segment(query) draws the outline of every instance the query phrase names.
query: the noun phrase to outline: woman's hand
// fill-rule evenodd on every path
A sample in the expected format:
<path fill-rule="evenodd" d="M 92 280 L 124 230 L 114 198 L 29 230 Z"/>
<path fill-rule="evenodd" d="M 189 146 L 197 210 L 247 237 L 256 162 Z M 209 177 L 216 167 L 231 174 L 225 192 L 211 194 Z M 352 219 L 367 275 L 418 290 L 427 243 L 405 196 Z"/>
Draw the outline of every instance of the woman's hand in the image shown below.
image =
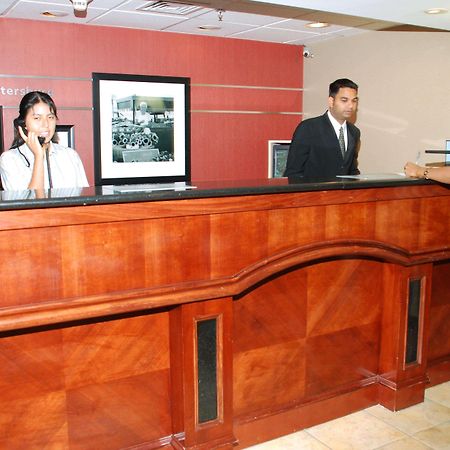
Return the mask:
<path fill-rule="evenodd" d="M 406 176 L 410 177 L 419 178 L 424 178 L 424 174 L 425 168 L 411 162 L 407 162 L 404 168 L 404 173 L 405 171 Z"/>
<path fill-rule="evenodd" d="M 31 179 L 27 189 L 37 189 L 44 190 L 44 157 L 45 153 L 43 148 L 39 141 L 38 136 L 35 132 L 32 131 L 27 134 L 26 135 L 24 131 L 19 125 L 18 130 L 22 138 L 27 145 L 34 154 L 34 159 Z"/>
<path fill-rule="evenodd" d="M 18 130 L 22 138 L 27 145 L 34 154 L 35 159 L 44 159 L 44 150 L 39 140 L 39 136 L 35 132 L 31 131 L 26 135 L 24 131 L 19 125 Z"/>

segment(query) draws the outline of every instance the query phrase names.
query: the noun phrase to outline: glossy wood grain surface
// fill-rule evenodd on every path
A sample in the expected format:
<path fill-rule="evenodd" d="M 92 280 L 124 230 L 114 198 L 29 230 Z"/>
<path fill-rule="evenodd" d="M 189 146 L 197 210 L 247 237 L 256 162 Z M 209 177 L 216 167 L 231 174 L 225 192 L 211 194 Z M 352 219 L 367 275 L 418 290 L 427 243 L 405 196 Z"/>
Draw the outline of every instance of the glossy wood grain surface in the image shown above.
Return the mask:
<path fill-rule="evenodd" d="M 0 338 L 0 390 L 2 397 L 2 410 L 0 414 L 0 448 L 5 449 L 71 448 L 77 449 L 124 448 L 144 442 L 158 441 L 160 437 L 170 435 L 168 324 L 167 312 L 100 322 L 58 327 L 48 330 L 30 330 L 26 333 L 2 334 Z"/>
<path fill-rule="evenodd" d="M 21 326 L 32 326 L 117 312 L 130 311 L 216 297 L 224 295 L 235 295 L 264 278 L 292 265 L 325 257 L 364 255 L 407 264 L 444 259 L 450 255 L 450 235 L 442 232 L 444 222 L 449 221 L 448 190 L 439 190 L 437 186 L 416 186 L 409 188 L 372 189 L 341 192 L 337 191 L 206 199 L 64 208 L 2 212 L 0 240 L 0 251 L 8 263 L 0 275 L 3 308 L 0 312 L 0 329 Z M 34 238 L 29 240 L 30 228 Z"/>
<path fill-rule="evenodd" d="M 179 449 L 240 448 L 378 403 L 396 410 L 420 401 L 428 379 L 449 380 L 450 349 L 448 345 L 450 236 L 446 231 L 450 222 L 450 191 L 437 185 L 408 187 L 261 195 L 31 210 L 5 211 L 0 214 L 0 252 L 2 256 L 0 322 L 0 391 L 3 407 L 0 413 L 0 447 L 36 449 L 161 448 L 168 446 Z M 196 349 L 195 321 L 211 317 L 219 319 L 217 375 L 220 420 L 204 424 L 196 423 Z M 405 365 L 407 288 L 410 278 L 424 279 L 418 362 Z"/>
<path fill-rule="evenodd" d="M 447 376 L 450 371 L 450 329 L 449 325 L 450 311 L 450 289 L 449 285 L 450 275 L 450 260 L 434 264 L 433 273 L 432 294 L 431 298 L 430 311 L 429 348 L 429 354 L 431 381 L 434 385 L 447 380 Z"/>

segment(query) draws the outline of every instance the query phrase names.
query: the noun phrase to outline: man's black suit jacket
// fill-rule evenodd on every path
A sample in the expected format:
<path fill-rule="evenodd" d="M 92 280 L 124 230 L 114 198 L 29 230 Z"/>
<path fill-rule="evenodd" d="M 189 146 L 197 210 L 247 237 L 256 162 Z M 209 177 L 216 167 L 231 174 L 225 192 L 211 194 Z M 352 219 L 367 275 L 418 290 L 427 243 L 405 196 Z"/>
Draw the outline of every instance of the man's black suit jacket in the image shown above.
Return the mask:
<path fill-rule="evenodd" d="M 357 159 L 357 152 L 359 147 L 360 137 L 360 130 L 354 125 L 347 122 L 348 143 L 345 158 L 343 158 L 335 131 L 328 117 L 327 112 L 324 115 L 302 121 L 297 127 L 293 135 L 289 150 L 286 168 L 283 176 L 292 177 L 299 177 L 325 179 L 333 178 L 337 175 L 350 175 L 359 174 Z"/>

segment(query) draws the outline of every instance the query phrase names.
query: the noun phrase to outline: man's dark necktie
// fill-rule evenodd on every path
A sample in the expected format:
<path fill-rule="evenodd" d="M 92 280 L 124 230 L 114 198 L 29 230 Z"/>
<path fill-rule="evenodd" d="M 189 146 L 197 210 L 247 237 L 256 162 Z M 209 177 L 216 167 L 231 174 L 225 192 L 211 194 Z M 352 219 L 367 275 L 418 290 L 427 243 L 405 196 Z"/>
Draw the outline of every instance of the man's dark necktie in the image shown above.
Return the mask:
<path fill-rule="evenodd" d="M 343 157 L 345 157 L 345 143 L 343 131 L 343 127 L 340 127 L 339 134 L 339 143 L 341 151 Z"/>

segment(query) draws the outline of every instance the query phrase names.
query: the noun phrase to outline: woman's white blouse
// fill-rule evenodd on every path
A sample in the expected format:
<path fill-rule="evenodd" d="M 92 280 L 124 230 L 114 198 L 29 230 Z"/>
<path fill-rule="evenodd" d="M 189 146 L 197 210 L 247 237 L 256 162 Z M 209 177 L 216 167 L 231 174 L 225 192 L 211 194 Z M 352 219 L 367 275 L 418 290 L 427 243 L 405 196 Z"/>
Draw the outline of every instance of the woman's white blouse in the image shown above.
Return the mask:
<path fill-rule="evenodd" d="M 89 186 L 81 159 L 75 150 L 55 143 L 50 143 L 49 158 L 53 188 L 85 187 Z M 6 190 L 27 190 L 32 176 L 34 160 L 34 155 L 25 143 L 24 144 L 18 148 L 12 148 L 0 155 L 0 171 L 3 189 Z M 49 189 L 48 173 L 45 160 L 44 162 L 44 188 Z"/>

